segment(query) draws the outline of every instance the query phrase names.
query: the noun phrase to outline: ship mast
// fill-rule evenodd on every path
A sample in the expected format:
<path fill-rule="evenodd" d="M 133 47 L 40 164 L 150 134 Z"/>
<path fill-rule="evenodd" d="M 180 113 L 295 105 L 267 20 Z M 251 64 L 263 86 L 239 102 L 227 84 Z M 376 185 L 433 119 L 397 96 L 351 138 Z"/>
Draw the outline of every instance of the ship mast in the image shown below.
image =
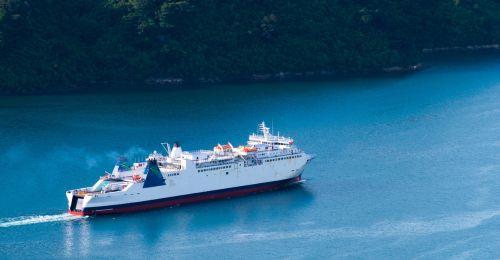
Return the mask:
<path fill-rule="evenodd" d="M 265 140 L 267 141 L 269 136 L 269 129 L 270 128 L 266 127 L 264 120 L 260 125 L 259 123 L 259 128 L 260 130 L 263 134 Z"/>

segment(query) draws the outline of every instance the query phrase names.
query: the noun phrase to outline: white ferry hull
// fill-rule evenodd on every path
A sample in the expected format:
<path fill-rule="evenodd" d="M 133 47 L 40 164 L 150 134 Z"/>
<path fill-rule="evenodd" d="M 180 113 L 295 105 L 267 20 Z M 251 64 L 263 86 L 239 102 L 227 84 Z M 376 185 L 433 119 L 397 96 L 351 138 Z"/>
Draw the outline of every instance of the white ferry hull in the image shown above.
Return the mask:
<path fill-rule="evenodd" d="M 169 207 L 212 200 L 243 196 L 255 193 L 269 191 L 278 189 L 301 183 L 301 175 L 292 178 L 283 180 L 238 187 L 212 191 L 177 196 L 145 201 L 94 207 L 86 207 L 79 211 L 72 211 L 71 208 L 68 212 L 73 215 L 85 216 L 88 215 L 95 215 L 114 214 L 132 212 Z"/>

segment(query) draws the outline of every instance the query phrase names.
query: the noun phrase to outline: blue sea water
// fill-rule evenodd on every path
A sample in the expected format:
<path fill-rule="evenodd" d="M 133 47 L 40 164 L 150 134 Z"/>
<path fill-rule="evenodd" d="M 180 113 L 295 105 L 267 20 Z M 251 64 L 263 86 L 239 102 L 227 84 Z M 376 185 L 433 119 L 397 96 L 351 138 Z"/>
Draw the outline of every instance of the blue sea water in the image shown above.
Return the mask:
<path fill-rule="evenodd" d="M 225 85 L 171 89 L 161 91 L 47 96 L 0 97 L 0 259 L 36 258 L 156 258 L 203 259 L 262 258 L 315 259 L 346 258 L 391 259 L 500 258 L 500 80 L 500 56 L 478 55 L 455 59 L 432 60 L 430 69 L 404 76 L 309 82 L 287 82 L 268 84 Z M 91 184 L 106 170 L 110 171 L 118 155 L 126 155 L 132 160 L 143 158 L 149 151 L 161 149 L 159 142 L 179 141 L 185 150 L 209 148 L 218 143 L 242 144 L 262 119 L 273 125 L 275 131 L 294 137 L 299 147 L 318 156 L 303 172 L 307 182 L 297 187 L 244 197 L 123 215 L 81 218 L 67 215 L 66 190 Z"/>

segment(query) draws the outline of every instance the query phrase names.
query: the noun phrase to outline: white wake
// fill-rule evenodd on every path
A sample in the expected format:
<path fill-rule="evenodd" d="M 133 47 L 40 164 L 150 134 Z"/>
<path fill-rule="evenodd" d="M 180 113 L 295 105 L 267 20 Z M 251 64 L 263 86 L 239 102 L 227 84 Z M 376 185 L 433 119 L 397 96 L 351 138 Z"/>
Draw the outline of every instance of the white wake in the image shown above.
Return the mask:
<path fill-rule="evenodd" d="M 64 214 L 49 215 L 27 216 L 16 217 L 10 218 L 4 218 L 0 219 L 0 228 L 2 228 L 14 226 L 27 225 L 43 223 L 52 222 L 67 221 L 84 218 L 80 216 L 74 216 L 68 213 L 62 213 Z"/>

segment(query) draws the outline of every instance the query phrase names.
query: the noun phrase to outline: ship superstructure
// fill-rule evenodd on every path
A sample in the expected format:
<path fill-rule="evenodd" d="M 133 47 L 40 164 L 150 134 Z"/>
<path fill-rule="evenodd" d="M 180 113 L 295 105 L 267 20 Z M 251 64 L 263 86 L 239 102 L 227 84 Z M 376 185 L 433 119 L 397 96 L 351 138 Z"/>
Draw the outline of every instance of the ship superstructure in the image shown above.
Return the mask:
<path fill-rule="evenodd" d="M 117 213 L 150 209 L 208 200 L 239 196 L 261 191 L 270 190 L 301 182 L 301 175 L 306 164 L 313 158 L 296 147 L 292 138 L 272 134 L 263 121 L 259 126 L 260 134 L 251 134 L 246 145 L 235 147 L 230 143 L 214 146 L 212 150 L 184 151 L 178 143 L 174 144 L 172 148 L 167 144 L 163 144 L 168 154 L 164 155 L 155 151 L 149 155 L 145 161 L 128 165 L 122 160 L 118 160 L 112 172 L 101 177 L 93 186 L 67 191 L 66 195 L 68 200 L 70 213 L 76 215 L 91 215 Z"/>

